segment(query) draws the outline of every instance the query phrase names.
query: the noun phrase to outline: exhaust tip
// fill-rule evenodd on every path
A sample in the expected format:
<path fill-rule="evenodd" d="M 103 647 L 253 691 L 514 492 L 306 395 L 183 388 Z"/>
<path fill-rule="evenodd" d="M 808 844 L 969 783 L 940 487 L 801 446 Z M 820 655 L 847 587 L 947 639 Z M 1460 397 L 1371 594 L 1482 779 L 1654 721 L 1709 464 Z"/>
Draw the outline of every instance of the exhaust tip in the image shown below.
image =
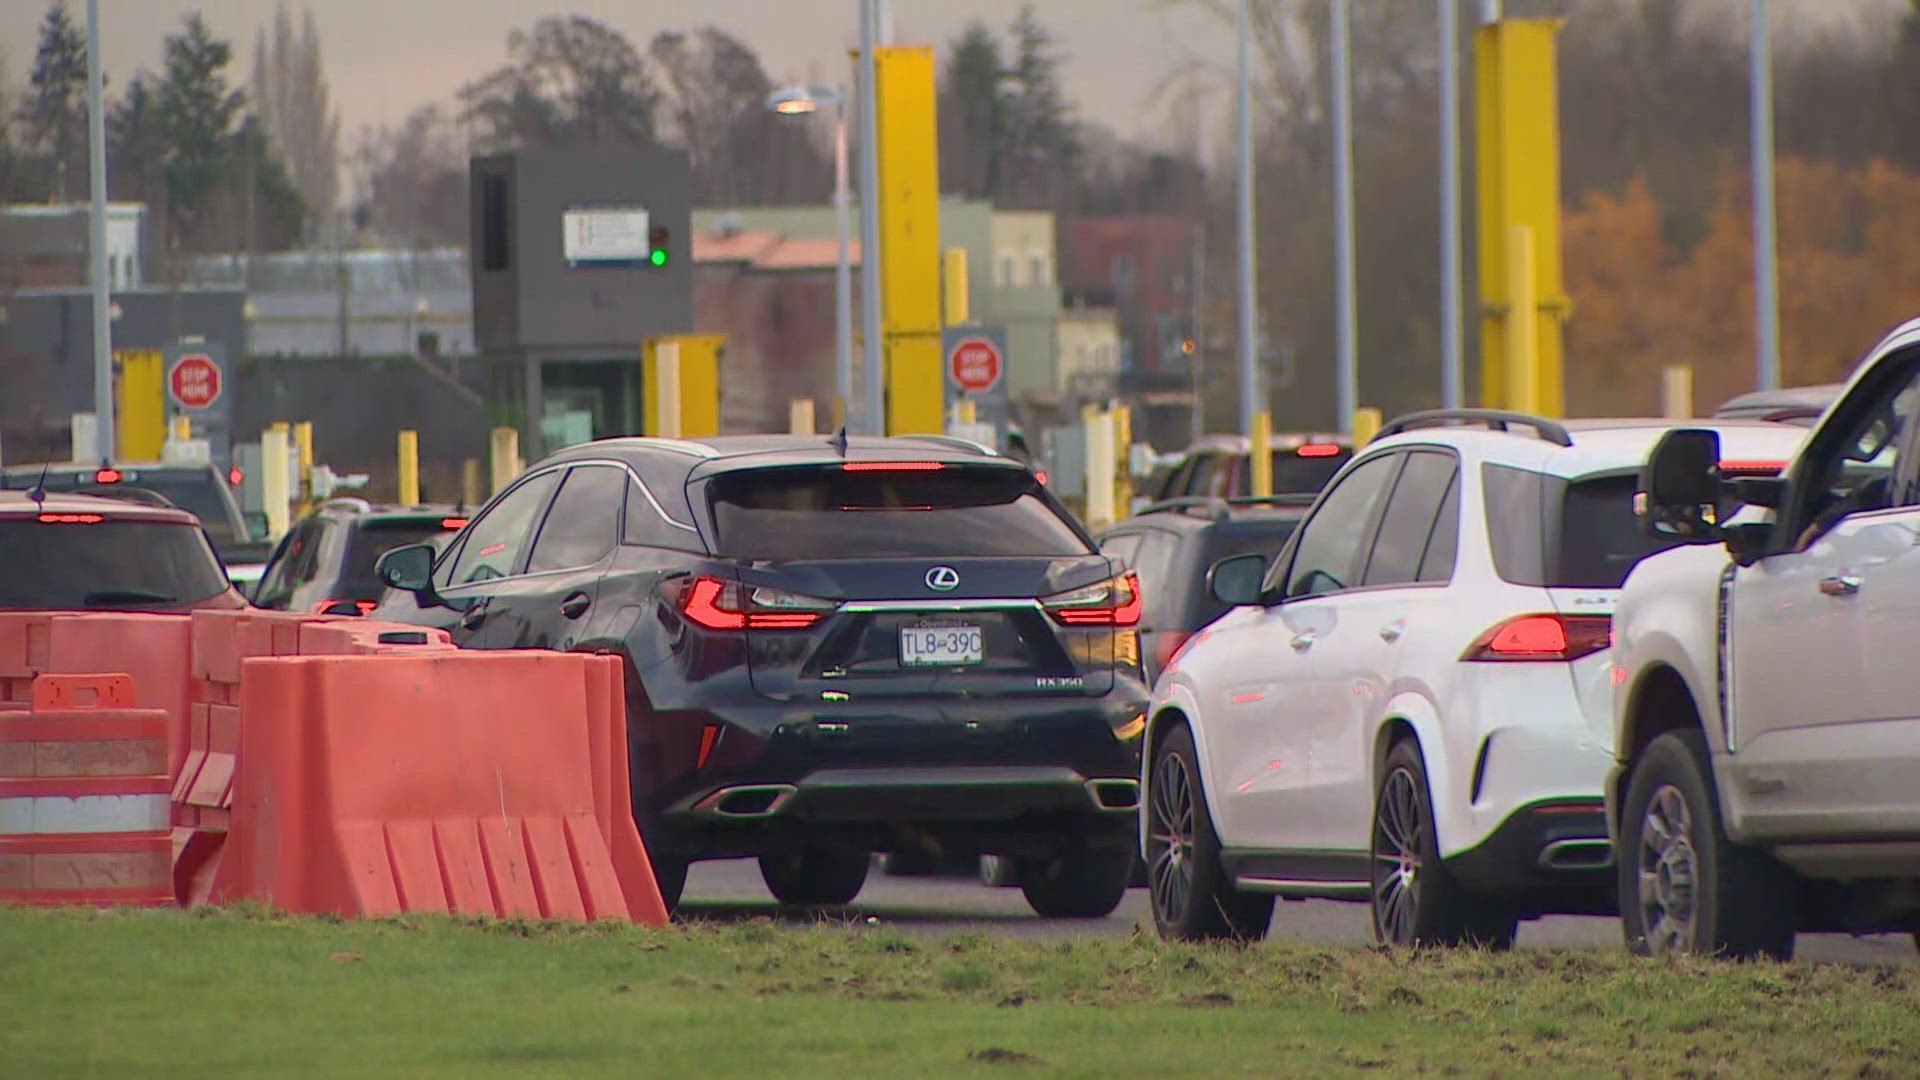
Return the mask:
<path fill-rule="evenodd" d="M 785 784 L 745 785 L 721 789 L 701 800 L 695 809 L 719 817 L 733 819 L 751 819 L 771 817 L 779 813 L 798 791 L 793 785 Z"/>
<path fill-rule="evenodd" d="M 1604 869 L 1612 865 L 1614 860 L 1613 847 L 1609 840 L 1602 838 L 1583 838 L 1556 841 L 1545 845 L 1539 856 L 1539 864 L 1545 868 L 1559 870 L 1591 870 Z"/>
<path fill-rule="evenodd" d="M 1095 806 L 1101 810 L 1118 812 L 1138 810 L 1140 804 L 1138 781 L 1130 778 L 1105 778 L 1086 781 L 1086 788 Z"/>

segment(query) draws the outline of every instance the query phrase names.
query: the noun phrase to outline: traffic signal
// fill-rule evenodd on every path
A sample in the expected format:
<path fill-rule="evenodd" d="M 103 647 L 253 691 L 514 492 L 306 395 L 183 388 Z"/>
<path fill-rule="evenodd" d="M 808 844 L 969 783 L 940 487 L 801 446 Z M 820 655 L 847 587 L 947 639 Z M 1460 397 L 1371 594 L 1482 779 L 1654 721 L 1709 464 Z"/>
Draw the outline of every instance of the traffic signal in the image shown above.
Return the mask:
<path fill-rule="evenodd" d="M 649 263 L 655 267 L 665 267 L 669 260 L 668 246 L 670 237 L 668 229 L 662 226 L 651 226 L 649 233 Z"/>

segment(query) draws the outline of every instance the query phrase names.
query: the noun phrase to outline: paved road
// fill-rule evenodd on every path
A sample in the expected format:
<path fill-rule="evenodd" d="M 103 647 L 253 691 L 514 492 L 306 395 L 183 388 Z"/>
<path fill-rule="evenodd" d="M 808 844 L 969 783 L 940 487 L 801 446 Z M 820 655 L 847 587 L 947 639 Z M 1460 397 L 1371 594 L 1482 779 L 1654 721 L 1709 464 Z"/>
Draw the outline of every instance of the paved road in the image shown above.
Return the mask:
<path fill-rule="evenodd" d="M 1151 916 L 1145 890 L 1132 889 L 1118 911 L 1107 919 L 1090 921 L 1045 920 L 1033 915 L 1018 888 L 992 889 L 963 878 L 902 878 L 883 875 L 876 868 L 851 911 L 905 931 L 936 936 L 967 931 L 1040 938 L 1126 936 L 1138 926 L 1151 930 Z M 689 916 L 721 918 L 780 914 L 752 861 L 720 861 L 697 864 L 690 874 L 683 905 Z M 1371 942 L 1366 906 L 1321 900 L 1278 904 L 1271 936 L 1326 943 L 1359 945 Z M 1844 935 L 1803 935 L 1796 951 L 1801 959 L 1858 964 L 1914 964 L 1920 960 L 1908 935 L 1855 938 Z M 1522 947 L 1620 947 L 1621 936 L 1616 919 L 1553 917 L 1523 924 L 1519 941 Z M 813 919 L 811 914 L 795 913 L 795 917 Z"/>

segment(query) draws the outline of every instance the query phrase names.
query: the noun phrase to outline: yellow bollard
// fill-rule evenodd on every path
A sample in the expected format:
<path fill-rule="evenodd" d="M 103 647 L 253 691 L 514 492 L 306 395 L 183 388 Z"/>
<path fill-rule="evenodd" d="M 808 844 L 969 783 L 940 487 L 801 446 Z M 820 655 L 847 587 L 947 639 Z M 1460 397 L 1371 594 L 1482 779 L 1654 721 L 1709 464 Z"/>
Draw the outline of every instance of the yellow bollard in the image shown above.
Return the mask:
<path fill-rule="evenodd" d="M 191 439 L 192 426 L 190 416 L 184 412 L 175 414 L 169 422 L 170 436 L 174 441 L 185 441 Z"/>
<path fill-rule="evenodd" d="M 956 404 L 956 421 L 961 424 L 971 425 L 977 422 L 977 403 L 971 399 L 964 399 Z"/>
<path fill-rule="evenodd" d="M 520 473 L 518 429 L 510 426 L 493 428 L 490 441 L 490 468 L 493 493 L 497 494 L 506 488 Z"/>
<path fill-rule="evenodd" d="M 302 421 L 292 425 L 293 446 L 296 463 L 297 489 L 295 493 L 296 502 L 304 508 L 311 500 L 313 457 L 312 422 Z"/>
<path fill-rule="evenodd" d="M 479 507 L 484 500 L 482 492 L 480 463 L 478 459 L 464 459 L 462 463 L 462 488 L 461 507 L 470 509 Z"/>
<path fill-rule="evenodd" d="M 269 540 L 276 541 L 289 530 L 291 515 L 291 495 L 289 481 L 291 449 L 285 424 L 275 424 L 263 432 L 261 439 L 261 488 L 263 509 L 267 518 Z"/>
<path fill-rule="evenodd" d="M 398 474 L 399 502 L 406 506 L 420 505 L 418 443 L 417 432 L 413 430 L 401 430 L 398 437 Z"/>
<path fill-rule="evenodd" d="M 816 433 L 814 400 L 807 398 L 795 398 L 790 403 L 790 433 L 797 435 L 812 435 Z"/>
<path fill-rule="evenodd" d="M 1363 407 L 1355 410 L 1352 426 L 1352 438 L 1353 448 L 1357 451 L 1371 442 L 1385 422 L 1381 410 L 1374 407 Z"/>
<path fill-rule="evenodd" d="M 1130 406 L 1116 404 L 1111 411 L 1114 434 L 1114 452 L 1116 457 L 1114 514 L 1116 521 L 1130 517 L 1133 494 L 1132 476 L 1130 471 L 1129 450 L 1131 443 L 1131 417 Z"/>
<path fill-rule="evenodd" d="M 1666 367 L 1663 373 L 1663 417 L 1669 419 L 1688 419 L 1693 416 L 1693 369 L 1685 364 Z"/>
<path fill-rule="evenodd" d="M 1271 414 L 1265 410 L 1255 414 L 1251 445 L 1250 467 L 1251 475 L 1251 494 L 1258 498 L 1269 498 L 1273 493 L 1271 420 Z"/>

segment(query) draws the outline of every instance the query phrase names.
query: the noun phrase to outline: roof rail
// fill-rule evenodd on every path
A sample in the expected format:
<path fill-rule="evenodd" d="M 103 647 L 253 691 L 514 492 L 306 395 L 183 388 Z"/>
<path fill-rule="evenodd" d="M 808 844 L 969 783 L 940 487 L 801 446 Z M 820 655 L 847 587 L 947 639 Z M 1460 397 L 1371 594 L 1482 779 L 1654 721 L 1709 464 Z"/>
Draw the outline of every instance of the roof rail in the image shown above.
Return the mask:
<path fill-rule="evenodd" d="M 1818 419 L 1825 414 L 1825 407 L 1810 405 L 1790 405 L 1767 411 L 1754 418 L 1764 421 L 1781 422 L 1803 419 Z"/>
<path fill-rule="evenodd" d="M 372 503 L 363 498 L 346 496 L 327 499 L 319 505 L 319 509 L 336 508 L 354 510 L 363 513 L 370 513 L 373 509 Z"/>
<path fill-rule="evenodd" d="M 1225 500 L 1231 506 L 1308 507 L 1318 500 L 1318 493 L 1286 493 L 1264 496 L 1241 496 Z"/>
<path fill-rule="evenodd" d="M 1505 432 L 1513 425 L 1532 428 L 1541 438 L 1562 447 L 1572 447 L 1572 436 L 1564 425 L 1549 419 L 1511 411 L 1474 408 L 1456 408 L 1421 411 L 1404 415 L 1385 424 L 1375 435 L 1375 439 L 1405 432 L 1418 427 L 1441 425 L 1450 422 L 1479 422 L 1496 431 Z"/>
<path fill-rule="evenodd" d="M 996 457 L 1000 456 L 996 450 L 982 443 L 962 437 L 944 434 L 916 434 L 903 437 L 908 439 L 931 443 L 942 446 L 976 452 L 982 456 Z"/>

